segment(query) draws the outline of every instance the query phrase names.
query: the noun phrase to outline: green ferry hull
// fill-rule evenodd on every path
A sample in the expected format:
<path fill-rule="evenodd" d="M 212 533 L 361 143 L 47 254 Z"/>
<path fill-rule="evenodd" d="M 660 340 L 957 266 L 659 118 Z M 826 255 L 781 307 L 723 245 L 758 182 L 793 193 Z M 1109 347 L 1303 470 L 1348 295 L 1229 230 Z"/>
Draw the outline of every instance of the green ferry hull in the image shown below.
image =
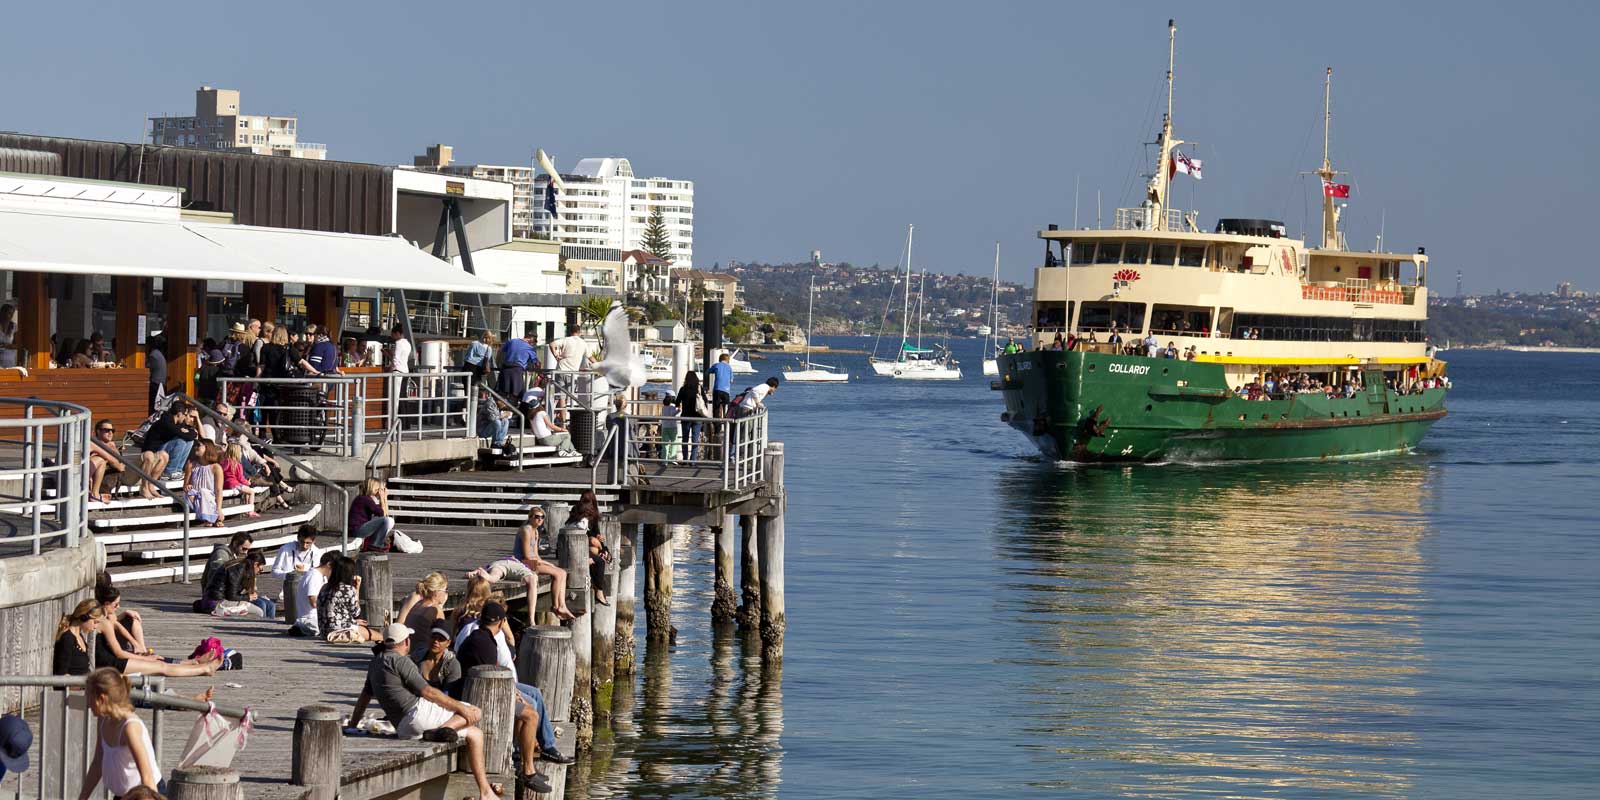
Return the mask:
<path fill-rule="evenodd" d="M 1331 398 L 1319 393 L 1289 395 L 1283 399 L 1249 401 L 1230 391 L 1222 364 L 1087 352 L 1031 351 L 999 356 L 999 378 L 994 385 L 1005 396 L 1005 421 L 1028 437 L 1048 458 L 1087 462 L 1190 462 L 1337 459 L 1407 452 L 1417 445 L 1433 423 L 1445 415 L 1443 388 L 1428 389 L 1419 394 L 1399 395 L 1386 389 L 1379 371 L 1368 372 L 1365 389 L 1352 398 Z"/>

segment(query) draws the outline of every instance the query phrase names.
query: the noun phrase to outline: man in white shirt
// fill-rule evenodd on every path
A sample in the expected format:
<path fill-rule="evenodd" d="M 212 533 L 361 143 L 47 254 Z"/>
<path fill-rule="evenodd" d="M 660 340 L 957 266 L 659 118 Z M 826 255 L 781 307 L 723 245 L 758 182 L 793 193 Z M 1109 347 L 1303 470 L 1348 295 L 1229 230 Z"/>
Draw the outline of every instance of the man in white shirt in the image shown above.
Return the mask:
<path fill-rule="evenodd" d="M 318 532 L 312 525 L 306 524 L 297 531 L 295 541 L 282 545 L 276 553 L 271 568 L 272 574 L 281 579 L 286 579 L 292 574 L 303 574 L 316 568 L 320 562 L 322 550 L 316 547 Z"/>
<path fill-rule="evenodd" d="M 765 409 L 764 400 L 778 388 L 780 381 L 775 377 L 770 377 L 764 383 L 756 385 L 749 390 L 748 414 L 756 411 Z"/>
<path fill-rule="evenodd" d="M 412 353 L 412 343 L 406 338 L 403 327 L 396 325 L 392 331 L 392 371 L 400 373 L 409 373 Z"/>
<path fill-rule="evenodd" d="M 297 577 L 289 579 L 296 610 L 299 615 L 292 623 L 295 631 L 302 635 L 314 637 L 320 636 L 317 608 L 317 597 L 326 584 L 331 572 L 332 562 L 342 556 L 337 549 L 330 549 L 323 552 L 317 567 Z"/>
<path fill-rule="evenodd" d="M 579 335 L 581 328 L 576 325 L 570 325 L 566 336 L 551 343 L 550 347 L 556 370 L 566 372 L 574 372 L 586 369 L 592 360 L 593 346 L 588 340 Z"/>
<path fill-rule="evenodd" d="M 1155 358 L 1159 356 L 1160 346 L 1156 337 L 1152 331 L 1143 341 L 1146 349 L 1147 356 L 1151 358 Z"/>

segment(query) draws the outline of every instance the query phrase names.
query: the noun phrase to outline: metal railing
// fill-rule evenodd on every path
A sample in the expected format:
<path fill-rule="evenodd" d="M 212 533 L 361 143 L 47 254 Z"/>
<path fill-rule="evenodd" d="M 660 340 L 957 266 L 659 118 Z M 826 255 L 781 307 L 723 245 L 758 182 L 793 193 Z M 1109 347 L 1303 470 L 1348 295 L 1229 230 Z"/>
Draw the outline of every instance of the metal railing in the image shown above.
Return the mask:
<path fill-rule="evenodd" d="M 26 785 L 32 782 L 36 798 L 78 796 L 82 789 L 81 783 L 97 748 L 95 718 L 86 708 L 84 688 L 86 676 L 0 676 L 0 687 L 14 688 L 17 702 L 2 710 L 22 714 L 30 708 L 37 709 L 37 717 L 29 721 L 35 731 L 29 771 L 15 776 L 15 784 L 0 797 L 23 798 Z M 165 693 L 165 678 L 130 673 L 130 698 L 137 709 L 148 709 L 146 724 L 154 750 L 153 756 L 158 772 L 169 774 L 171 765 L 163 766 L 165 717 L 169 711 L 207 712 L 213 709 L 224 716 L 236 720 L 251 715 L 250 710 L 212 704 Z M 28 689 L 38 689 L 37 706 L 26 702 Z M 102 788 L 90 797 L 101 798 L 108 796 Z"/>
<path fill-rule="evenodd" d="M 1151 209 L 1139 207 L 1133 208 L 1119 208 L 1115 210 L 1113 230 L 1152 230 L 1157 217 Z M 1165 229 L 1169 231 L 1185 231 L 1184 214 L 1180 209 L 1162 209 L 1166 220 Z"/>
<path fill-rule="evenodd" d="M 183 393 L 178 391 L 179 396 L 194 404 L 201 413 L 223 424 L 230 430 L 246 439 L 264 456 L 270 455 L 275 458 L 281 458 L 315 482 L 339 492 L 342 499 L 341 508 L 348 509 L 350 502 L 349 490 L 332 481 L 293 455 L 283 452 L 279 446 L 267 443 L 238 421 L 230 419 Z M 348 550 L 349 531 L 347 514 L 339 514 L 343 549 Z M 184 581 L 188 582 L 188 534 L 186 517 L 185 526 L 184 561 Z"/>
<path fill-rule="evenodd" d="M 0 409 L 18 409 L 20 418 L 0 419 L 0 538 L 0 555 L 19 555 L 10 550 L 16 543 L 27 542 L 33 555 L 57 547 L 76 547 L 87 532 L 87 503 L 89 491 L 89 444 L 93 422 L 88 408 L 69 403 L 34 399 L 0 398 Z"/>
<path fill-rule="evenodd" d="M 489 397 L 514 414 L 518 421 L 518 456 L 516 462 L 516 468 L 519 472 L 524 470 L 520 448 L 525 443 L 528 419 L 519 405 L 508 400 L 485 383 L 478 383 L 477 388 L 481 390 Z M 496 417 L 498 418 L 499 405 L 497 406 Z M 476 416 L 474 416 L 474 425 L 476 428 Z"/>
<path fill-rule="evenodd" d="M 399 427 L 401 431 L 397 435 L 399 440 L 413 440 L 476 437 L 476 396 L 473 373 L 449 371 L 420 371 L 412 373 L 386 373 L 351 376 L 363 380 L 382 379 L 384 391 L 382 399 L 365 397 L 362 410 L 356 417 L 381 419 L 383 428 Z"/>
<path fill-rule="evenodd" d="M 276 447 L 330 452 L 352 456 L 359 447 L 361 428 L 355 419 L 363 405 L 362 400 L 365 384 L 355 376 L 309 376 L 301 378 L 219 378 L 220 396 L 230 396 L 230 388 L 236 384 L 252 384 L 255 388 L 254 402 L 243 406 L 252 426 L 258 430 L 268 431 Z"/>
<path fill-rule="evenodd" d="M 648 478 L 641 469 L 646 465 L 656 465 L 658 475 L 673 467 L 714 470 L 724 490 L 739 490 L 765 480 L 763 455 L 767 444 L 767 412 L 763 410 L 739 419 L 625 414 L 620 447 L 608 436 L 608 446 L 619 463 L 618 473 L 630 482 L 636 475 L 634 467 L 639 467 L 638 475 Z"/>

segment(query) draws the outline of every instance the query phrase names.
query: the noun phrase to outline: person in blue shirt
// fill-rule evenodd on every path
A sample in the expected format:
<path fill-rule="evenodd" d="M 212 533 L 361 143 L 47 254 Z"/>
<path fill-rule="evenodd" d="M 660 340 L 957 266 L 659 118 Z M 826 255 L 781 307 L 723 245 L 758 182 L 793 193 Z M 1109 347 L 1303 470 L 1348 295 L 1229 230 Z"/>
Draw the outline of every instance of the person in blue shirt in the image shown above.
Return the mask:
<path fill-rule="evenodd" d="M 531 366 L 537 364 L 537 358 L 534 347 L 534 335 L 529 331 L 522 338 L 510 337 L 501 349 L 501 369 L 498 388 L 499 393 L 517 403 L 524 395 L 527 387 L 526 371 Z"/>
<path fill-rule="evenodd" d="M 725 351 L 719 357 L 718 363 L 714 364 L 710 369 L 710 374 L 712 385 L 712 400 L 713 416 L 717 418 L 724 417 L 731 399 L 733 372 L 729 361 L 730 355 Z"/>
<path fill-rule="evenodd" d="M 307 326 L 307 337 L 314 337 L 314 342 L 299 365 L 308 375 L 337 374 L 339 362 L 337 349 L 325 330 L 320 330 L 314 323 Z"/>
<path fill-rule="evenodd" d="M 493 346 L 494 334 L 486 329 L 479 338 L 470 344 L 463 358 L 463 364 L 464 370 L 473 374 L 475 383 L 483 383 L 492 365 Z"/>

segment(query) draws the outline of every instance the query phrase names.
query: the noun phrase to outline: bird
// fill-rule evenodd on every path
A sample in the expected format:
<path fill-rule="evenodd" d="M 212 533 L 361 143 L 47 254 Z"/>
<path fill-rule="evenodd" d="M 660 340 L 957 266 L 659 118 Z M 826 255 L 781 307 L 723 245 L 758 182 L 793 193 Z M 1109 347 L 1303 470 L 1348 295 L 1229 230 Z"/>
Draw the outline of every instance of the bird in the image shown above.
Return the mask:
<path fill-rule="evenodd" d="M 605 358 L 594 365 L 594 369 L 604 377 L 612 391 L 623 391 L 631 387 L 642 386 L 646 383 L 646 370 L 642 360 L 634 350 L 628 334 L 628 317 L 621 303 L 613 303 L 602 324 L 601 336 L 605 352 Z"/>

